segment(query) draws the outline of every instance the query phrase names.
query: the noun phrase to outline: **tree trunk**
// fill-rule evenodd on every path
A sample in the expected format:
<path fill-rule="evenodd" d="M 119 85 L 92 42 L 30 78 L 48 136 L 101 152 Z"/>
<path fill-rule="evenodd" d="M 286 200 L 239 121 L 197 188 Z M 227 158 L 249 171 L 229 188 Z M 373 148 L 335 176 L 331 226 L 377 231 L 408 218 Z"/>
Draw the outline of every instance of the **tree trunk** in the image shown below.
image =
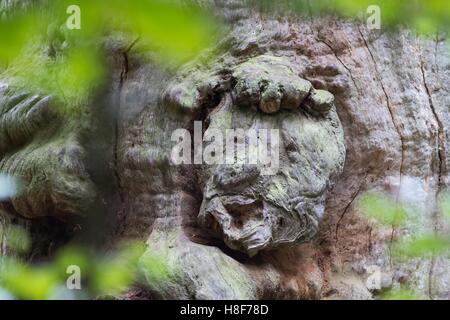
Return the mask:
<path fill-rule="evenodd" d="M 450 55 L 443 35 L 435 34 L 434 40 L 417 37 L 413 32 L 401 28 L 394 32 L 369 31 L 364 24 L 328 17 L 273 17 L 224 1 L 216 10 L 229 24 L 229 32 L 213 51 L 175 72 L 143 58 L 141 54 L 117 40 L 109 42 L 110 86 L 101 93 L 93 111 L 68 120 L 52 114 L 42 100 L 17 96 L 16 90 L 3 85 L 0 110 L 0 171 L 23 177 L 27 186 L 23 195 L 2 205 L 4 213 L 1 222 L 26 223 L 34 236 L 33 258 L 53 253 L 48 243 L 63 243 L 78 236 L 77 223 L 86 224 L 87 233 L 100 242 L 114 243 L 124 239 L 142 239 L 148 245 L 142 261 L 146 289 L 154 298 L 195 299 L 372 299 L 385 289 L 409 285 L 419 294 L 431 299 L 450 298 L 449 259 L 433 257 L 398 263 L 392 256 L 392 242 L 399 237 L 409 237 L 418 232 L 448 232 L 436 200 L 446 192 L 449 182 L 449 159 L 450 93 L 445 84 L 450 80 Z M 280 171 L 274 175 L 254 177 L 252 169 L 229 170 L 215 165 L 174 165 L 170 158 L 174 144 L 170 136 L 178 128 L 194 129 L 194 121 L 202 121 L 204 132 L 213 128 L 271 128 L 280 130 Z M 410 208 L 406 227 L 383 227 L 362 215 L 358 207 L 360 197 L 367 191 L 387 192 Z M 151 264 L 156 258 L 167 270 L 161 278 L 154 277 Z M 323 104 L 313 95 L 333 93 L 335 103 Z M 382 282 L 380 288 L 372 288 L 367 281 L 378 274 Z M 302 85 L 306 85 L 306 94 L 302 97 Z"/>

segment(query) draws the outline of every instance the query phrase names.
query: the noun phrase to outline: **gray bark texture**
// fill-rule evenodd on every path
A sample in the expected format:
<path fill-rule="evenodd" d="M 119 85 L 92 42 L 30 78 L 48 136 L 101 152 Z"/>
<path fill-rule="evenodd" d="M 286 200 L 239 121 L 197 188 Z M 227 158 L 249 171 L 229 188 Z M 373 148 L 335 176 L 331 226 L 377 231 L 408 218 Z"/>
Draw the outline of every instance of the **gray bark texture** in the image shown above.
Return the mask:
<path fill-rule="evenodd" d="M 450 144 L 448 132 L 450 125 L 450 55 L 443 35 L 437 34 L 432 40 L 418 37 L 411 31 L 401 28 L 391 33 L 367 30 L 366 25 L 333 17 L 295 17 L 262 15 L 231 1 L 217 1 L 217 13 L 228 22 L 229 31 L 213 50 L 177 70 L 164 69 L 117 39 L 106 41 L 110 71 L 109 83 L 88 112 L 71 117 L 55 112 L 51 98 L 11 87 L 3 77 L 0 88 L 0 172 L 20 176 L 25 182 L 25 192 L 10 202 L 1 204 L 1 224 L 24 224 L 32 233 L 34 241 L 32 258 L 51 255 L 54 247 L 86 233 L 105 247 L 124 239 L 140 239 L 147 244 L 141 267 L 145 281 L 144 289 L 152 298 L 173 299 L 373 299 L 381 292 L 366 285 L 374 266 L 380 267 L 382 290 L 408 284 L 419 294 L 432 299 L 450 299 L 449 260 L 444 258 L 426 258 L 400 263 L 391 258 L 391 243 L 399 236 L 407 237 L 418 231 L 449 233 L 436 203 L 449 186 Z M 194 121 L 202 121 L 204 133 L 216 129 L 278 129 L 280 133 L 280 169 L 276 175 L 263 175 L 259 166 L 174 165 L 170 159 L 174 143 L 170 135 L 178 128 L 194 129 Z M 419 209 L 420 215 L 411 214 L 405 227 L 386 228 L 363 216 L 358 209 L 359 198 L 367 191 L 388 192 L 398 201 Z M 157 260 L 166 270 L 163 277 L 155 277 L 147 263 Z M 90 226 L 80 231 L 76 227 L 81 221 Z"/>

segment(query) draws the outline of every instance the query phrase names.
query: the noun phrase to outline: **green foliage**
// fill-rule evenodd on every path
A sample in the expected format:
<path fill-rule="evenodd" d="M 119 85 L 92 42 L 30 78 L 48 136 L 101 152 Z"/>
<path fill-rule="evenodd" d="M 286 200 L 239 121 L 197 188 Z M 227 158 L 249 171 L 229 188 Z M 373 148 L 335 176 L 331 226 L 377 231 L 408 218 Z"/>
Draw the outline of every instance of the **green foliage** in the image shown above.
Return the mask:
<path fill-rule="evenodd" d="M 118 295 L 134 283 L 138 274 L 138 261 L 144 252 L 144 247 L 137 243 L 127 243 L 126 245 L 122 245 L 122 247 L 117 254 L 100 259 L 95 267 L 94 275 L 92 278 L 92 286 L 93 292 L 97 295 Z"/>
<path fill-rule="evenodd" d="M 29 35 L 34 33 L 39 26 L 40 23 L 34 15 L 25 16 L 21 15 L 18 15 L 13 18 L 4 19 L 0 20 L 0 41 L 1 45 L 0 56 L 0 67 L 6 65 L 11 62 L 14 58 L 18 56 L 29 40 Z"/>
<path fill-rule="evenodd" d="M 421 300 L 422 298 L 417 296 L 412 290 L 405 288 L 400 288 L 402 289 L 391 290 L 386 292 L 381 295 L 382 300 Z"/>
<path fill-rule="evenodd" d="M 442 30 L 448 30 L 450 18 L 450 3 L 446 0 L 282 0 L 278 1 L 264 0 L 253 0 L 252 2 L 259 6 L 266 11 L 276 11 L 283 10 L 296 13 L 305 14 L 330 14 L 339 15 L 350 18 L 360 18 L 368 16 L 367 9 L 371 6 L 375 5 L 379 7 L 381 12 L 382 26 L 390 28 L 400 24 L 404 24 L 414 28 L 423 33 L 435 33 L 438 27 Z"/>
<path fill-rule="evenodd" d="M 6 11 L 0 20 L 0 76 L 8 79 L 11 85 L 25 88 L 29 91 L 54 96 L 62 112 L 70 114 L 84 110 L 89 103 L 91 96 L 107 77 L 106 56 L 102 49 L 106 38 L 113 34 L 121 43 L 114 43 L 124 52 L 134 46 L 133 51 L 142 53 L 151 49 L 158 54 L 151 57 L 166 66 L 175 66 L 193 58 L 213 43 L 222 30 L 216 19 L 206 11 L 189 1 L 137 0 L 129 2 L 121 0 L 60 0 L 56 1 L 39 1 L 25 10 Z M 97 297 L 103 295 L 118 295 L 135 282 L 138 274 L 137 263 L 143 252 L 142 246 L 129 242 L 117 251 L 106 256 L 100 256 L 91 250 L 77 247 L 68 247 L 59 252 L 54 260 L 41 265 L 29 265 L 17 258 L 3 257 L 0 261 L 0 289 L 5 289 L 18 299 L 48 299 L 54 296 L 57 289 L 65 285 L 67 266 L 76 265 L 82 270 L 84 297 Z M 8 227 L 7 233 L 8 249 L 17 253 L 26 253 L 30 248 L 31 242 L 27 234 L 20 228 Z M 146 262 L 150 268 L 145 273 L 156 280 L 169 276 L 163 260 L 154 257 Z M 9 200 L 18 193 L 18 185 L 8 176 L 0 178 L 0 200 Z M 65 12 L 69 5 L 78 5 L 81 9 L 81 30 L 69 30 L 65 24 L 69 15 Z"/>
<path fill-rule="evenodd" d="M 450 250 L 450 236 L 447 234 L 443 235 L 435 233 L 433 234 L 423 234 L 416 230 L 409 230 L 413 237 L 400 237 L 400 239 L 396 239 L 392 245 L 392 255 L 397 261 L 402 262 L 418 258 L 428 258 L 440 256 L 447 256 Z M 374 219 L 382 225 L 398 229 L 406 224 L 406 210 L 403 205 L 386 195 L 374 193 L 368 193 L 362 197 L 359 203 L 359 209 L 367 218 Z M 411 290 L 407 288 L 402 288 L 398 290 L 391 290 L 381 295 L 381 299 L 396 300 L 415 300 L 420 298 Z M 442 216 L 450 222 L 450 201 L 448 196 L 443 199 L 440 205 Z"/>
<path fill-rule="evenodd" d="M 19 87 L 24 87 L 33 92 L 41 92 L 45 94 L 50 94 L 56 97 L 59 103 L 59 109 L 63 106 L 67 108 L 76 108 L 86 104 L 94 86 L 101 83 L 103 78 L 104 72 L 103 66 L 99 54 L 95 49 L 79 48 L 72 50 L 69 54 L 51 59 L 40 53 L 36 50 L 30 48 L 14 60 L 4 75 L 8 77 L 12 80 L 13 84 Z M 61 109 L 60 111 L 69 111 Z"/>
<path fill-rule="evenodd" d="M 139 44 L 136 48 L 146 49 L 151 48 L 159 52 L 159 62 L 168 65 L 179 64 L 191 59 L 214 42 L 220 31 L 220 26 L 207 12 L 187 1 L 183 2 L 156 0 L 136 0 L 129 2 L 118 0 L 80 0 L 76 1 L 62 0 L 45 2 L 26 10 L 10 12 L 4 19 L 0 19 L 0 69 L 7 69 L 3 76 L 10 78 L 15 85 L 46 94 L 54 95 L 65 108 L 71 109 L 86 105 L 94 89 L 102 84 L 105 77 L 105 58 L 100 45 L 108 35 L 121 32 L 124 37 L 123 41 L 129 45 L 137 39 Z M 70 5 L 78 5 L 81 10 L 81 29 L 69 30 L 65 24 L 70 15 L 66 11 Z"/>
<path fill-rule="evenodd" d="M 395 245 L 394 249 L 395 255 L 399 258 L 412 258 L 432 256 L 441 255 L 447 253 L 450 248 L 450 237 L 445 237 L 437 235 L 432 234 L 430 235 L 422 235 L 412 240 L 402 240 Z"/>
<path fill-rule="evenodd" d="M 163 281 L 168 279 L 172 273 L 169 263 L 167 261 L 167 256 L 160 253 L 146 253 L 141 259 L 140 264 L 143 269 L 145 269 L 145 273 L 147 278 L 147 281 L 151 283 L 156 283 L 159 281 Z"/>
<path fill-rule="evenodd" d="M 362 197 L 360 204 L 360 208 L 363 214 L 370 218 L 372 218 L 376 220 L 380 223 L 386 226 L 391 226 L 396 227 L 401 225 L 405 222 L 406 218 L 406 212 L 404 208 L 392 199 L 386 196 L 378 194 L 367 194 Z"/>
<path fill-rule="evenodd" d="M 66 271 L 67 266 L 74 265 L 78 266 L 82 270 L 86 270 L 90 269 L 90 265 L 92 256 L 92 252 L 86 249 L 80 248 L 82 247 L 68 245 L 61 250 L 57 253 L 53 263 L 55 270 L 60 272 L 59 276 L 64 276 Z"/>
<path fill-rule="evenodd" d="M 85 298 L 95 298 L 103 296 L 118 296 L 138 281 L 138 262 L 144 251 L 144 246 L 136 242 L 126 242 L 107 255 L 99 255 L 91 249 L 72 246 L 68 246 L 61 249 L 53 260 L 42 264 L 31 265 L 15 257 L 3 257 L 0 261 L 0 287 L 1 291 L 7 290 L 14 298 L 31 300 L 58 299 L 58 288 L 64 287 L 69 276 L 66 269 L 70 266 L 77 266 L 81 272 L 82 290 L 76 293 L 74 297 Z M 27 243 L 28 249 L 30 244 L 29 238 L 25 231 L 17 227 L 10 227 L 17 235 L 9 233 L 7 238 L 9 242 Z M 26 251 L 20 244 L 18 247 L 22 253 Z"/>
<path fill-rule="evenodd" d="M 166 65 L 180 64 L 193 58 L 216 41 L 221 33 L 221 26 L 208 11 L 196 5 L 197 1 L 136 0 L 132 1 L 114 0 L 61 0 L 57 1 L 39 1 L 26 10 L 8 12 L 6 18 L 0 19 L 0 68 L 8 69 L 6 76 L 14 76 L 15 84 L 58 97 L 62 105 L 70 109 L 86 105 L 90 94 L 105 78 L 105 62 L 99 46 L 107 35 L 121 32 L 128 45 L 139 39 L 135 49 L 152 49 L 159 52 L 159 62 Z M 284 10 L 294 14 L 317 14 L 324 13 L 341 15 L 354 18 L 362 15 L 367 15 L 366 10 L 371 5 L 378 5 L 381 9 L 382 24 L 388 28 L 401 23 L 405 23 L 427 33 L 436 31 L 437 25 L 442 30 L 448 27 L 450 15 L 450 4 L 445 0 L 316 0 L 312 1 L 302 0 L 249 0 L 262 9 L 275 11 Z M 66 9 L 71 5 L 78 5 L 81 10 L 81 30 L 69 30 L 65 24 L 69 16 Z"/>
<path fill-rule="evenodd" d="M 23 263 L 22 263 L 15 259 L 6 259 L 6 262 L 2 262 L 1 268 L 2 272 L 0 276 L 0 286 L 6 289 L 17 298 L 21 299 L 34 300 L 45 299 L 49 297 L 58 284 L 58 279 L 56 276 L 48 266 L 42 266 L 32 267 Z"/>

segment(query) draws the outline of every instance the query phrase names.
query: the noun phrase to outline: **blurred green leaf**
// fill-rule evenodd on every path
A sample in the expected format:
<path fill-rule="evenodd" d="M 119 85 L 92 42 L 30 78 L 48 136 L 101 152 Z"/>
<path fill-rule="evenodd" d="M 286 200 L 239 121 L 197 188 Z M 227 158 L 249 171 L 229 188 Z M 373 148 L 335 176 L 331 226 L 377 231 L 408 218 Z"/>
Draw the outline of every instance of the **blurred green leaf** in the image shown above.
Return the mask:
<path fill-rule="evenodd" d="M 446 0 L 339 0 L 316 0 L 312 1 L 298 0 L 282 0 L 278 1 L 266 0 L 253 0 L 252 3 L 260 8 L 264 11 L 269 11 L 276 12 L 282 10 L 299 14 L 330 14 L 343 16 L 351 19 L 362 18 L 360 17 L 368 18 L 367 8 L 374 5 L 380 7 L 381 19 L 383 29 L 390 29 L 401 24 L 414 28 L 423 33 L 435 33 L 438 26 L 442 30 L 448 29 L 450 20 L 450 3 Z"/>
<path fill-rule="evenodd" d="M 93 286 L 94 292 L 98 295 L 116 295 L 127 289 L 133 282 L 135 278 L 134 268 L 130 269 L 128 264 L 123 262 L 119 259 L 106 259 L 97 266 L 98 270 L 93 278 Z"/>
<path fill-rule="evenodd" d="M 5 66 L 21 53 L 26 44 L 34 38 L 38 33 L 43 22 L 33 13 L 27 14 L 17 14 L 6 18 L 0 19 L 0 41 L 1 45 L 0 56 L 0 68 Z"/>
<path fill-rule="evenodd" d="M 36 50 L 30 49 L 14 60 L 6 72 L 6 76 L 10 77 L 14 85 L 21 87 L 26 87 L 28 90 L 36 92 L 50 93 L 56 97 L 60 103 L 56 105 L 60 108 L 64 107 L 70 109 L 62 109 L 59 111 L 72 111 L 72 109 L 80 106 L 86 104 L 90 94 L 97 85 L 101 84 L 101 80 L 103 75 L 103 68 L 99 55 L 95 49 L 84 48 L 82 49 L 74 49 L 71 53 L 66 56 L 59 56 L 54 59 L 50 59 L 42 54 L 36 54 Z"/>
<path fill-rule="evenodd" d="M 2 273 L 0 276 L 0 284 L 15 296 L 21 299 L 32 300 L 41 300 L 48 299 L 54 289 L 58 284 L 59 280 L 49 267 L 30 267 L 13 259 L 8 259 L 8 261 L 4 263 Z"/>
<path fill-rule="evenodd" d="M 17 258 L 3 257 L 0 261 L 0 288 L 11 294 L 16 298 L 37 300 L 58 298 L 80 299 L 104 297 L 114 297 L 121 294 L 138 280 L 138 262 L 144 251 L 145 247 L 143 243 L 134 241 L 129 241 L 120 244 L 107 256 L 100 256 L 88 247 L 67 246 L 62 248 L 56 255 L 54 260 L 41 265 L 28 264 Z M 66 271 L 69 266 L 77 266 L 81 270 L 82 290 L 73 292 L 65 287 L 68 276 Z"/>
<path fill-rule="evenodd" d="M 412 291 L 412 290 L 404 288 L 401 289 L 391 290 L 381 295 L 381 299 L 384 300 L 419 300 L 422 298 L 418 296 Z"/>
<path fill-rule="evenodd" d="M 102 1 L 103 5 L 99 4 L 102 9 L 109 8 L 107 14 L 103 11 L 109 21 L 117 21 L 109 18 L 114 17 L 126 26 L 126 28 L 139 35 L 144 44 L 151 46 L 161 51 L 166 60 L 178 63 L 184 62 L 195 57 L 200 52 L 215 42 L 220 31 L 218 21 L 211 16 L 211 14 L 186 1 L 184 6 L 174 1 L 148 0 L 135 0 L 131 6 L 130 3 L 119 0 L 114 0 L 110 1 Z M 117 24 L 110 26 L 111 30 L 117 28 Z"/>
<path fill-rule="evenodd" d="M 0 21 L 0 65 L 8 68 L 3 76 L 13 80 L 13 84 L 19 87 L 25 87 L 29 90 L 55 96 L 61 102 L 55 105 L 65 106 L 66 111 L 75 111 L 87 105 L 91 94 L 105 80 L 105 56 L 100 51 L 105 38 L 113 33 L 122 33 L 130 44 L 139 38 L 139 48 L 147 50 L 150 48 L 159 53 L 152 58 L 160 57 L 158 62 L 169 65 L 179 64 L 193 58 L 216 41 L 220 32 L 220 24 L 206 11 L 190 1 L 137 0 L 130 2 L 118 0 L 99 0 L 95 1 L 85 0 L 60 0 L 35 4 L 31 9 L 19 11 Z M 78 5 L 81 10 L 81 30 L 69 30 L 65 24 L 68 17 L 66 10 L 69 5 Z M 124 51 L 131 49 L 123 47 Z"/>
<path fill-rule="evenodd" d="M 172 271 L 167 260 L 167 256 L 161 253 L 151 252 L 153 253 L 148 252 L 142 256 L 140 260 L 140 266 L 144 272 L 144 276 L 146 277 L 146 281 L 150 283 L 158 283 L 165 280 L 169 280 Z"/>
<path fill-rule="evenodd" d="M 73 265 L 77 266 L 82 270 L 87 273 L 92 269 L 92 264 L 95 263 L 94 258 L 90 251 L 85 248 L 74 246 L 65 246 L 58 252 L 54 261 L 54 268 L 55 272 L 59 274 L 63 277 L 67 277 L 66 271 L 68 267 Z"/>
<path fill-rule="evenodd" d="M 437 235 L 425 235 L 409 241 L 405 241 L 398 243 L 394 246 L 393 251 L 396 256 L 401 258 L 405 257 L 409 258 L 424 257 L 430 255 L 441 255 L 446 253 L 450 248 L 450 238 Z"/>
<path fill-rule="evenodd" d="M 135 282 L 137 275 L 138 261 L 143 252 L 144 248 L 141 244 L 133 242 L 128 242 L 121 245 L 117 252 L 112 256 L 101 259 L 96 266 L 96 271 L 94 276 L 92 279 L 94 292 L 98 295 L 110 295 L 114 296 L 119 294 L 131 286 Z"/>
<path fill-rule="evenodd" d="M 359 202 L 359 208 L 363 214 L 370 218 L 372 218 L 376 220 L 383 225 L 397 227 L 402 225 L 405 221 L 407 216 L 406 212 L 402 206 L 393 200 L 389 197 L 385 195 L 372 193 L 368 193 L 361 198 Z"/>

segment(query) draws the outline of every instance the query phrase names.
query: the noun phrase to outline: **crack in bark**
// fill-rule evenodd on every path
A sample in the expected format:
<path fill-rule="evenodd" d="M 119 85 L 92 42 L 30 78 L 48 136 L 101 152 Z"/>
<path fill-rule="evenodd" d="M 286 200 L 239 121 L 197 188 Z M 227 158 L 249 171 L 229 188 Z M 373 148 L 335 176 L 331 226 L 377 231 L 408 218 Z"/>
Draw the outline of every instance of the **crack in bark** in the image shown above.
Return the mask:
<path fill-rule="evenodd" d="M 437 149 L 438 163 L 438 195 L 442 189 L 444 185 L 442 180 L 442 176 L 445 170 L 445 157 L 446 159 L 445 150 L 445 146 L 443 142 L 445 139 L 445 131 L 444 126 L 438 115 L 436 110 L 434 104 L 430 89 L 428 85 L 425 72 L 423 59 L 420 60 L 420 65 L 423 81 L 424 86 L 428 97 L 429 103 L 430 108 L 438 126 L 437 145 L 438 151 Z"/>
<path fill-rule="evenodd" d="M 438 199 L 441 192 L 443 190 L 444 184 L 442 176 L 443 176 L 445 169 L 445 163 L 446 153 L 444 141 L 445 141 L 445 131 L 443 123 L 439 117 L 434 104 L 432 96 L 431 91 L 428 85 L 425 71 L 424 62 L 422 54 L 422 50 L 419 44 L 419 49 L 421 50 L 420 61 L 420 69 L 422 74 L 423 84 L 428 97 L 429 103 L 430 108 L 434 118 L 438 126 L 437 141 L 438 178 L 438 182 L 436 195 L 436 199 Z M 434 270 L 436 261 L 436 257 L 433 253 L 430 263 L 430 267 L 428 275 L 428 296 L 430 300 L 434 300 L 433 294 L 433 290 L 432 279 L 434 274 Z M 432 215 L 433 230 L 435 234 L 438 232 L 437 221 L 438 212 L 438 208 L 436 207 Z M 436 64 L 438 39 L 438 35 L 436 35 L 435 52 L 435 62 Z"/>
<path fill-rule="evenodd" d="M 368 52 L 374 66 L 376 78 L 380 85 L 383 92 L 385 96 L 386 101 L 386 105 L 388 110 L 394 127 L 400 140 L 401 148 L 401 156 L 399 174 L 399 184 L 401 188 L 404 169 L 405 155 L 405 143 L 404 138 L 401 132 L 399 124 L 397 123 L 395 119 L 393 107 L 390 101 L 390 98 L 381 77 L 380 71 L 378 69 L 375 57 L 360 27 L 358 25 L 358 31 L 363 41 L 365 47 Z M 395 237 L 396 228 L 393 225 L 390 237 L 388 246 L 389 252 L 389 263 L 392 269 L 393 265 L 392 252 L 392 248 Z M 399 201 L 398 197 L 398 193 L 396 196 L 397 202 Z"/>
<path fill-rule="evenodd" d="M 369 255 L 371 255 L 373 250 L 373 238 L 372 240 L 373 235 L 372 234 L 373 230 L 373 226 L 371 224 L 370 226 L 369 232 L 368 247 L 368 251 Z"/>
<path fill-rule="evenodd" d="M 428 297 L 430 300 L 434 300 L 433 293 L 433 288 L 432 281 L 434 274 L 434 270 L 436 261 L 436 257 L 433 253 L 433 255 L 430 262 L 430 267 L 428 275 Z"/>
<path fill-rule="evenodd" d="M 364 183 L 361 183 L 353 196 L 351 200 L 344 209 L 343 213 L 341 215 L 338 220 L 336 224 L 335 231 L 335 235 L 336 243 L 339 239 L 338 234 L 339 233 L 340 225 L 345 216 L 352 205 L 357 198 L 361 191 L 363 187 Z M 364 179 L 361 181 L 365 181 L 367 177 L 368 173 L 366 172 Z"/>
<path fill-rule="evenodd" d="M 392 251 L 393 244 L 395 237 L 396 228 L 395 225 L 392 225 L 392 228 L 389 241 L 389 248 L 388 246 L 389 252 L 389 264 L 391 269 L 393 269 L 393 256 Z"/>
<path fill-rule="evenodd" d="M 401 152 L 400 175 L 400 187 L 402 183 L 402 177 L 404 169 L 405 149 L 405 144 L 404 139 L 401 133 L 400 127 L 395 120 L 394 112 L 393 107 L 390 101 L 390 99 L 383 82 L 379 71 L 377 65 L 375 58 L 359 26 L 358 30 L 366 48 L 370 56 L 375 69 L 376 77 L 380 84 L 386 99 L 386 104 L 393 124 L 401 143 Z"/>
<path fill-rule="evenodd" d="M 114 173 L 116 182 L 118 189 L 118 193 L 122 204 L 124 199 L 122 189 L 120 175 L 118 171 L 118 162 L 119 134 L 120 129 L 119 126 L 119 122 L 121 106 L 121 99 L 122 91 L 123 87 L 128 75 L 129 65 L 127 52 L 124 51 L 122 54 L 122 69 L 120 75 L 119 89 L 117 105 L 115 106 L 114 115 L 115 119 L 114 120 L 114 152 L 113 150 L 114 158 Z"/>
<path fill-rule="evenodd" d="M 117 187 L 118 194 L 120 202 L 120 206 L 118 209 L 118 216 L 119 216 L 123 227 L 125 224 L 125 216 L 122 211 L 125 200 L 120 174 L 118 169 L 119 163 L 119 135 L 120 127 L 119 123 L 120 119 L 122 91 L 125 83 L 128 77 L 129 67 L 129 59 L 128 55 L 130 51 L 135 45 L 139 40 L 139 36 L 124 50 L 120 53 L 122 61 L 121 62 L 121 69 L 119 82 L 118 95 L 118 100 L 115 106 L 114 115 L 115 119 L 114 120 L 114 141 L 113 154 L 114 160 L 113 169 Z"/>
<path fill-rule="evenodd" d="M 361 92 L 359 86 L 358 86 L 354 77 L 352 73 L 350 68 L 344 63 L 337 53 L 335 49 L 320 36 L 320 34 L 318 34 L 317 41 L 326 45 L 331 51 L 340 64 L 346 69 L 355 87 L 359 93 Z"/>
<path fill-rule="evenodd" d="M 322 43 L 328 47 L 335 57 L 338 62 L 345 68 L 349 75 L 358 93 L 361 94 L 361 91 L 351 70 L 343 61 L 339 56 L 333 46 L 326 41 L 320 33 L 320 30 L 316 29 L 317 34 L 316 39 L 318 42 Z M 339 218 L 336 224 L 335 231 L 335 237 L 337 243 L 339 240 L 339 230 L 342 222 L 345 216 L 360 193 L 364 185 L 364 181 L 359 186 L 357 190 L 348 204 L 347 204 Z M 367 178 L 368 172 L 366 172 L 363 181 Z M 315 29 L 312 21 L 311 23 L 312 29 Z"/>
<path fill-rule="evenodd" d="M 358 93 L 361 93 L 359 86 L 358 86 L 351 70 L 343 61 L 339 56 L 333 46 L 327 42 L 323 36 L 321 34 L 319 29 L 314 26 L 314 21 L 310 4 L 309 0 L 307 2 L 307 3 L 309 11 L 308 13 L 311 20 L 310 23 L 313 33 L 315 29 L 316 34 L 316 41 L 322 43 L 328 47 L 335 57 L 338 62 L 345 68 L 349 75 Z"/>

